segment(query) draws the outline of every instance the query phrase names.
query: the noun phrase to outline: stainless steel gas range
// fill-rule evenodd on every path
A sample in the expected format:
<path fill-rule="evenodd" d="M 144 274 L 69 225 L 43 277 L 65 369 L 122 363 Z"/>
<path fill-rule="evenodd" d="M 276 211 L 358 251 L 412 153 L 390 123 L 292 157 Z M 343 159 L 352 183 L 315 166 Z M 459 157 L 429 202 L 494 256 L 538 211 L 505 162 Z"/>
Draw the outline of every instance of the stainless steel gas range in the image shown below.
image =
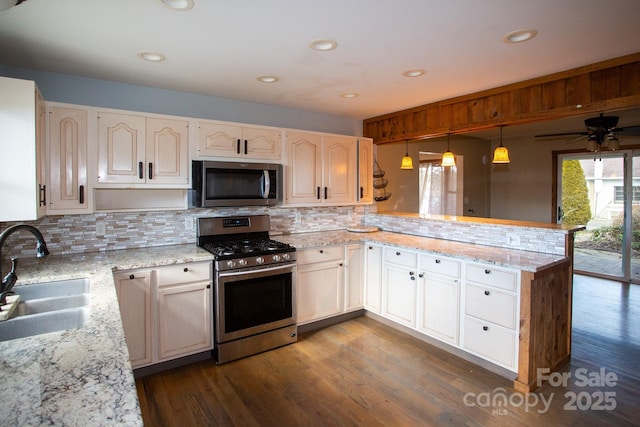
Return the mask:
<path fill-rule="evenodd" d="M 197 245 L 214 254 L 214 335 L 215 341 L 214 356 L 217 363 L 224 363 L 297 341 L 296 308 L 296 253 L 294 247 L 269 238 L 270 219 L 268 215 L 245 216 L 198 218 Z"/>

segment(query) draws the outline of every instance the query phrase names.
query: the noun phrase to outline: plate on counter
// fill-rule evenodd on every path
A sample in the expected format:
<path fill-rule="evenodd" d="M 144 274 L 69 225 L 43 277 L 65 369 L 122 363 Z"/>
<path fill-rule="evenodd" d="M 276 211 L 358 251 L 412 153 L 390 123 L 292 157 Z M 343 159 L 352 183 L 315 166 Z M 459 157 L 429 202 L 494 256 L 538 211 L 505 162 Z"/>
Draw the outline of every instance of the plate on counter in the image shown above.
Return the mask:
<path fill-rule="evenodd" d="M 351 226 L 346 228 L 347 231 L 361 233 L 366 233 L 375 232 L 379 231 L 379 227 L 375 226 Z"/>

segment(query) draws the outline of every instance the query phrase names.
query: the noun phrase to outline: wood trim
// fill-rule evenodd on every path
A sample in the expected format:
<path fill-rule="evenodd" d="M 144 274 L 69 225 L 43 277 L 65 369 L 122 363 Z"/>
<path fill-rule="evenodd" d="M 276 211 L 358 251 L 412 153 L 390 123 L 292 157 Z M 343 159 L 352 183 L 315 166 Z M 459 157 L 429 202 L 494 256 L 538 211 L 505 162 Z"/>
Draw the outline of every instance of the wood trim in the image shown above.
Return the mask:
<path fill-rule="evenodd" d="M 449 133 L 457 134 L 471 132 L 503 125 L 511 125 L 628 108 L 640 105 L 640 52 L 634 54 L 483 91 L 370 118 L 363 121 L 363 133 L 377 144 L 394 142 L 412 139 L 424 139 L 443 136 Z"/>

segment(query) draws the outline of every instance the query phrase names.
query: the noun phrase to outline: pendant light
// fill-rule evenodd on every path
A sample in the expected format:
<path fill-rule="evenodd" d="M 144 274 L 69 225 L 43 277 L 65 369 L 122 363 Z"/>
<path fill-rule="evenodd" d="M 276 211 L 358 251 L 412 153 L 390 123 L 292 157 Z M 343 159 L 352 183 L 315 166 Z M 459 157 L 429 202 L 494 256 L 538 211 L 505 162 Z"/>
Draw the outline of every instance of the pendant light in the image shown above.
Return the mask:
<path fill-rule="evenodd" d="M 413 168 L 413 164 L 412 159 L 408 154 L 408 140 L 405 140 L 406 146 L 406 153 L 404 157 L 402 159 L 401 165 L 401 169 L 406 170 L 412 170 Z"/>
<path fill-rule="evenodd" d="M 448 133 L 447 136 L 447 152 L 443 153 L 441 165 L 446 167 L 447 166 L 456 166 L 454 154 L 450 151 L 450 133 Z"/>
<path fill-rule="evenodd" d="M 507 148 L 503 146 L 502 139 L 502 130 L 505 125 L 500 125 L 500 142 L 499 146 L 495 149 L 492 164 L 505 164 L 510 163 L 510 161 Z"/>

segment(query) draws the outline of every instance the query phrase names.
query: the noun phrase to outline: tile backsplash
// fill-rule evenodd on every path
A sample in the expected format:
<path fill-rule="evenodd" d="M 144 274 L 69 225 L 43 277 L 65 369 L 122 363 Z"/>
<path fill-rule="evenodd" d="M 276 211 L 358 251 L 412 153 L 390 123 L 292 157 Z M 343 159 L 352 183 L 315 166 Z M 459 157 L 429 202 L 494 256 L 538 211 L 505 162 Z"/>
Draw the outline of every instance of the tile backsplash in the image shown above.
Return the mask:
<path fill-rule="evenodd" d="M 47 216 L 37 221 L 25 222 L 38 228 L 42 233 L 52 254 L 66 254 L 159 246 L 177 244 L 195 244 L 196 232 L 196 218 L 204 216 L 222 216 L 268 214 L 271 218 L 271 235 L 343 229 L 347 226 L 362 223 L 362 218 L 368 208 L 363 206 L 342 207 L 292 208 L 275 208 L 257 207 L 202 209 L 194 209 L 173 211 L 98 213 L 90 215 Z M 27 258 L 35 257 L 35 240 L 29 232 L 21 231 L 9 236 L 3 247 L 2 260 L 4 264 L 12 255 Z M 0 223 L 0 231 L 17 223 Z"/>

